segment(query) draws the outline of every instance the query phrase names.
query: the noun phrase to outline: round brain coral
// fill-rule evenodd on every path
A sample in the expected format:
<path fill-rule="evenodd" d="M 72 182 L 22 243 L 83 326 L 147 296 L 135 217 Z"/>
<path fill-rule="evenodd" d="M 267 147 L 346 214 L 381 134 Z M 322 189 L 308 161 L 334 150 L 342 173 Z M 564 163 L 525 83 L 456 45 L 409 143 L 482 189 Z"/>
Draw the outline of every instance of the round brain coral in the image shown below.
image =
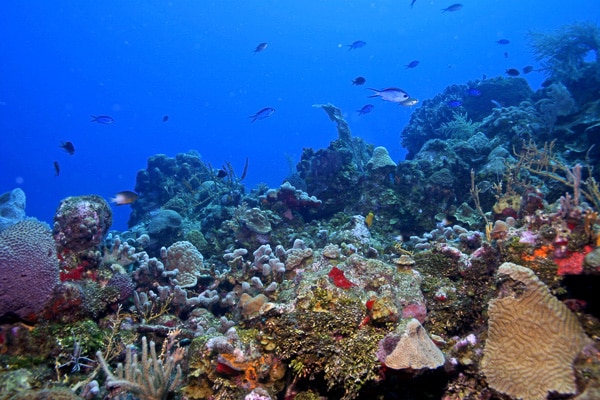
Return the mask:
<path fill-rule="evenodd" d="M 47 225 L 35 219 L 26 219 L 8 228 L 0 234 L 0 316 L 11 312 L 24 319 L 35 318 L 35 314 L 41 311 L 50 297 L 59 280 L 59 269 L 55 245 L 52 235 Z"/>

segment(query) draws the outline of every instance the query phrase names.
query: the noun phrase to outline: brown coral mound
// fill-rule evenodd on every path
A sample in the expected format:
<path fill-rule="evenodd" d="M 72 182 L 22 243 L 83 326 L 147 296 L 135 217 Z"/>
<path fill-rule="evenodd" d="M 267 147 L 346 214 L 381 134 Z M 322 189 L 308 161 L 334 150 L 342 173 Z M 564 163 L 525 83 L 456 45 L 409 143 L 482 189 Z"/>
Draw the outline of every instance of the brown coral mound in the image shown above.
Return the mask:
<path fill-rule="evenodd" d="M 445 359 L 443 354 L 436 346 L 418 320 L 413 318 L 407 324 L 404 332 L 400 338 L 394 349 L 385 359 L 385 365 L 389 368 L 398 370 L 403 369 L 434 369 L 439 367 L 444 364 Z"/>
<path fill-rule="evenodd" d="M 489 332 L 482 361 L 482 369 L 490 387 L 505 394 L 525 400 L 546 399 L 549 392 L 556 392 L 560 394 L 571 394 L 576 392 L 575 380 L 572 363 L 582 349 L 590 340 L 583 331 L 575 315 L 571 313 L 565 305 L 551 295 L 545 284 L 540 281 L 530 269 L 511 263 L 504 263 L 498 268 L 497 277 L 505 279 L 500 288 L 500 295 L 489 303 Z"/>

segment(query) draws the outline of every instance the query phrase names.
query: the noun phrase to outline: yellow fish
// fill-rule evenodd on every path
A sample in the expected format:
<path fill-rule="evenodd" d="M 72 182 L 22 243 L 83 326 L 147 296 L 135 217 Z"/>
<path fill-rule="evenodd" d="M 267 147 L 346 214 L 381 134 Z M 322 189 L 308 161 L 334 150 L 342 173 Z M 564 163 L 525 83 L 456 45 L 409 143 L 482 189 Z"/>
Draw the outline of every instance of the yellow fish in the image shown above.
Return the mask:
<path fill-rule="evenodd" d="M 373 212 L 369 212 L 365 218 L 365 224 L 366 224 L 368 228 L 370 228 L 373 222 L 374 218 L 374 214 Z"/>

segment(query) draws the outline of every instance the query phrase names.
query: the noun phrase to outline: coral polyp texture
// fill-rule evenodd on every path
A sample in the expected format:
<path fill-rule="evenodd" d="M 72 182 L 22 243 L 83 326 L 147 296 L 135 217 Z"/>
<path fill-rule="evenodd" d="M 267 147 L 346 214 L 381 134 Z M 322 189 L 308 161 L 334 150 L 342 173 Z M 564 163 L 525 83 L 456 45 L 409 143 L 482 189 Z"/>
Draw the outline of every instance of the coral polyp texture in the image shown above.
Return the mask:
<path fill-rule="evenodd" d="M 59 279 L 59 269 L 54 240 L 47 225 L 35 219 L 26 219 L 11 226 L 0 233 L 0 317 L 10 312 L 24 319 L 35 319 L 35 315 L 43 309 Z"/>
<path fill-rule="evenodd" d="M 186 241 L 180 241 L 171 245 L 166 251 L 166 258 L 167 262 L 166 266 L 168 271 L 177 271 L 175 280 L 179 286 L 183 288 L 192 287 L 197 284 L 197 280 L 201 273 L 203 265 L 203 255 L 196 249 L 194 245 Z"/>
<path fill-rule="evenodd" d="M 504 263 L 498 268 L 497 276 L 505 280 L 500 289 L 500 296 L 489 303 L 489 334 L 485 347 L 482 363 L 482 370 L 486 377 L 489 386 L 502 393 L 524 400 L 542 400 L 547 398 L 548 393 L 572 394 L 577 392 L 572 364 L 585 345 L 592 342 L 585 334 L 576 317 L 565 305 L 551 295 L 546 285 L 539 280 L 531 269 L 511 263 Z"/>
<path fill-rule="evenodd" d="M 406 325 L 403 333 L 399 338 L 394 336 L 394 334 L 385 337 L 380 343 L 380 348 L 385 366 L 389 368 L 398 370 L 403 369 L 411 369 L 415 370 L 424 369 L 434 369 L 443 365 L 445 360 L 443 353 L 437 347 L 417 319 L 411 318 Z M 392 347 L 392 350 L 387 354 L 388 347 Z M 389 344 L 396 342 L 393 347 Z"/>

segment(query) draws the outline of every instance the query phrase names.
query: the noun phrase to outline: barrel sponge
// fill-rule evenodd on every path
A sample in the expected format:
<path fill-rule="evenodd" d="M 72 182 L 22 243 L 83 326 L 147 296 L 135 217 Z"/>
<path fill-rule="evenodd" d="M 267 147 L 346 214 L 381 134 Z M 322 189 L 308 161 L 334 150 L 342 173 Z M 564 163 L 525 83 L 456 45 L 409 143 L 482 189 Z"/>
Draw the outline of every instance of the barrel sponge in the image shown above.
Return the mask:
<path fill-rule="evenodd" d="M 511 263 L 504 263 L 498 269 L 497 276 L 501 282 L 499 296 L 488 303 L 489 330 L 481 366 L 489 386 L 502 393 L 525 400 L 546 399 L 549 392 L 564 394 L 577 393 L 572 363 L 584 346 L 592 342 L 585 334 L 576 317 L 568 308 L 551 294 L 545 284 L 539 280 L 531 269 Z"/>
<path fill-rule="evenodd" d="M 31 217 L 15 224 L 0 233 L 0 316 L 11 312 L 24 319 L 35 318 L 35 314 L 42 310 L 59 281 L 59 268 L 55 244 L 49 226 Z"/>

